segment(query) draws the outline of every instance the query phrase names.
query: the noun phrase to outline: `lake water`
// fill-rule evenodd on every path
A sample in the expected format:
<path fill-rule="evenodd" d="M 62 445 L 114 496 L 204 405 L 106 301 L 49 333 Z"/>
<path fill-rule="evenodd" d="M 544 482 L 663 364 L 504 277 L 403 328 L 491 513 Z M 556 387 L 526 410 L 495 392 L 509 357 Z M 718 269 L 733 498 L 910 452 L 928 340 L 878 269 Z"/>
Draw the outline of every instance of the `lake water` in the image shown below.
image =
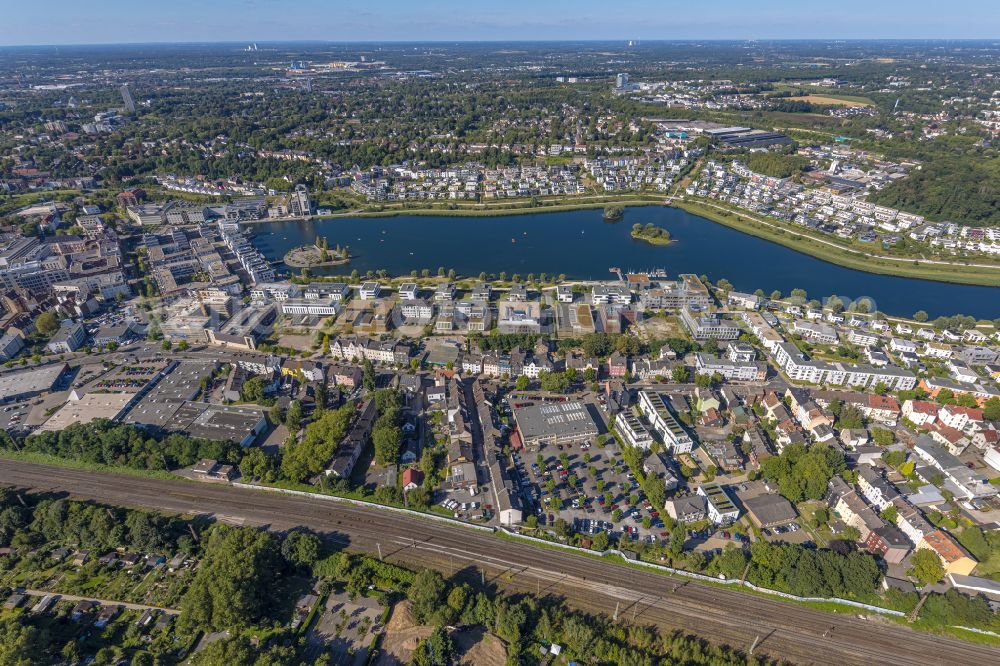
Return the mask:
<path fill-rule="evenodd" d="M 846 302 L 863 297 L 872 298 L 880 311 L 905 316 L 924 309 L 931 316 L 965 314 L 980 318 L 1000 318 L 1000 288 L 959 285 L 871 274 L 840 267 L 674 208 L 648 207 L 627 209 L 624 219 L 616 223 L 603 222 L 601 209 L 495 217 L 407 216 L 376 218 L 342 218 L 308 221 L 262 223 L 251 226 L 255 243 L 269 259 L 278 263 L 289 249 L 326 237 L 331 247 L 346 244 L 357 257 L 349 265 L 313 271 L 317 274 L 344 274 L 383 269 L 396 276 L 415 270 L 455 269 L 460 275 L 497 274 L 562 274 L 575 279 L 611 279 L 610 267 L 639 271 L 663 267 L 672 278 L 681 272 L 708 276 L 712 281 L 725 277 L 740 291 L 779 290 L 786 295 L 794 288 L 805 289 L 811 299 L 839 295 Z M 632 224 L 651 222 L 669 230 L 675 242 L 667 246 L 653 246 L 629 237 Z"/>

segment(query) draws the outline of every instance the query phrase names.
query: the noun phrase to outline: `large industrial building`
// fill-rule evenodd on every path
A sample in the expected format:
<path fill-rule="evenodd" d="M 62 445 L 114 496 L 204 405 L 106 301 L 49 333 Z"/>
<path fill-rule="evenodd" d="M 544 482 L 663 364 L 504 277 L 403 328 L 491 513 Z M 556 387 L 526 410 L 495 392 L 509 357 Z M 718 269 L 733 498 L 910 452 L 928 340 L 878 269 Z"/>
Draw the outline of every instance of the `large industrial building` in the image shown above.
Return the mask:
<path fill-rule="evenodd" d="M 32 397 L 41 393 L 51 390 L 68 367 L 64 362 L 45 366 L 7 373 L 0 375 L 0 403 L 16 401 Z"/>
<path fill-rule="evenodd" d="M 580 401 L 549 403 L 515 408 L 514 415 L 518 433 L 525 447 L 535 447 L 541 444 L 569 444 L 583 442 L 597 437 L 600 430 L 588 404 Z"/>

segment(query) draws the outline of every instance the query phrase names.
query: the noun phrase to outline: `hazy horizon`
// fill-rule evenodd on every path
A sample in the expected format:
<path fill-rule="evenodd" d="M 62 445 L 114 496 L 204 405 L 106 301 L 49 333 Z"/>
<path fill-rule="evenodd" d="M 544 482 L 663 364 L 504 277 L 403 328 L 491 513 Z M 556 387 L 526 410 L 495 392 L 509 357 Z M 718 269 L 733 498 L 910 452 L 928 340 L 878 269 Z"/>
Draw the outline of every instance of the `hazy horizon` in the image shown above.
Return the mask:
<path fill-rule="evenodd" d="M 60 46 L 311 41 L 328 42 L 425 42 L 614 41 L 633 39 L 650 41 L 835 40 L 932 40 L 959 41 L 1000 39 L 1000 12 L 992 11 L 984 0 L 953 0 L 945 9 L 929 0 L 886 0 L 878 4 L 862 0 L 843 0 L 835 6 L 788 5 L 784 0 L 760 0 L 752 5 L 734 0 L 717 0 L 711 7 L 669 6 L 654 0 L 630 0 L 611 6 L 596 0 L 551 0 L 545 3 L 512 0 L 497 6 L 447 0 L 427 0 L 418 3 L 384 0 L 375 8 L 358 9 L 317 0 L 213 0 L 175 0 L 168 5 L 140 5 L 122 0 L 103 0 L 95 4 L 54 0 L 37 4 L 20 3 L 5 9 L 5 20 L 0 27 L 0 46 Z"/>

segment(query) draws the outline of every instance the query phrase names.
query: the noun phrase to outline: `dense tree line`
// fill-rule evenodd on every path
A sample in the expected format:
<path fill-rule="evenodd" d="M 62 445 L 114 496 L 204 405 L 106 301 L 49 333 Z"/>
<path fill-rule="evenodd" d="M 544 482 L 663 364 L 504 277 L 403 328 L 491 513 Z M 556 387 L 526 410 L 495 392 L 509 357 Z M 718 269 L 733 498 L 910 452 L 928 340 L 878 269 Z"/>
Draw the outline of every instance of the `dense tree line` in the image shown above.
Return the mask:
<path fill-rule="evenodd" d="M 740 548 L 729 548 L 718 556 L 718 571 L 731 579 L 741 579 L 748 563 L 747 580 L 758 585 L 800 596 L 812 596 L 869 599 L 877 593 L 881 577 L 881 571 L 874 557 L 866 553 L 851 551 L 845 554 L 825 549 L 812 549 L 796 544 L 756 541 L 749 550 L 749 554 Z"/>
<path fill-rule="evenodd" d="M 939 157 L 911 171 L 907 178 L 898 180 L 869 196 L 869 200 L 875 203 L 923 215 L 933 220 L 945 220 L 972 226 L 1000 226 L 1000 167 L 995 160 L 986 160 L 968 156 L 956 157 Z"/>
<path fill-rule="evenodd" d="M 88 424 L 74 424 L 60 431 L 39 433 L 29 436 L 23 443 L 24 450 L 87 463 L 126 467 L 147 470 L 170 470 L 192 465 L 202 459 L 209 458 L 232 464 L 239 463 L 241 448 L 235 443 L 192 438 L 178 433 L 164 435 L 127 424 L 117 424 L 105 419 L 98 419 Z"/>
<path fill-rule="evenodd" d="M 746 166 L 752 171 L 777 178 L 786 178 L 801 173 L 809 164 L 809 158 L 777 152 L 757 151 L 746 156 L 745 161 Z"/>
<path fill-rule="evenodd" d="M 346 433 L 356 410 L 352 402 L 336 410 L 324 410 L 320 417 L 307 425 L 301 441 L 290 441 L 283 451 L 280 468 L 281 475 L 290 480 L 299 482 L 305 481 L 321 472 L 332 457 L 337 445 Z"/>
<path fill-rule="evenodd" d="M 641 666 L 665 663 L 700 664 L 747 664 L 747 658 L 726 648 L 711 645 L 680 633 L 663 636 L 654 627 L 624 622 L 613 622 L 609 617 L 589 615 L 569 609 L 562 601 L 553 598 L 507 597 L 476 589 L 464 583 L 446 582 L 438 572 L 425 570 L 416 574 L 406 593 L 417 621 L 441 627 L 452 625 L 480 626 L 495 633 L 507 645 L 508 663 L 532 663 L 535 652 L 532 645 L 556 643 L 563 646 L 564 657 L 599 664 L 618 664 L 624 666 Z M 443 636 L 432 634 L 417 650 L 413 664 L 449 664 L 434 657 L 449 654 L 449 644 Z M 749 663 L 766 663 L 752 657 Z"/>
<path fill-rule="evenodd" d="M 289 569 L 288 563 L 281 554 L 280 540 L 271 533 L 250 529 L 244 529 L 218 525 L 212 530 L 198 571 L 182 601 L 181 626 L 190 630 L 215 630 L 244 629 L 266 621 L 276 609 L 279 602 L 277 591 Z"/>
<path fill-rule="evenodd" d="M 0 488 L 0 547 L 33 548 L 48 544 L 65 544 L 88 550 L 105 551 L 120 547 L 145 552 L 196 552 L 197 546 L 185 521 L 155 513 L 102 506 L 62 499 L 39 499 L 17 495 L 11 490 Z"/>
<path fill-rule="evenodd" d="M 398 461 L 402 445 L 402 435 L 401 431 L 402 421 L 402 395 L 398 389 L 384 389 L 375 394 L 376 405 L 379 415 L 373 428 L 372 435 L 376 462 L 381 465 L 391 464 Z"/>

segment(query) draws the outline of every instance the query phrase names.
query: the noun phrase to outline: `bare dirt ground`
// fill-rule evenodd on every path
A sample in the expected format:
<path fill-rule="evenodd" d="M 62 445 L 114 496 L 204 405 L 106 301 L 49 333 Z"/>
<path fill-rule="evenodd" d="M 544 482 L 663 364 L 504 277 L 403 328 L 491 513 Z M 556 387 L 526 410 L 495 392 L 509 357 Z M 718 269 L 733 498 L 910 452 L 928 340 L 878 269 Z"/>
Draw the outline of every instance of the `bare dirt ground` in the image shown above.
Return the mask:
<path fill-rule="evenodd" d="M 500 639 L 491 634 L 485 634 L 482 628 L 477 628 L 470 630 L 456 632 L 453 636 L 459 656 L 456 661 L 457 666 L 504 666 L 507 662 L 507 654 L 506 647 Z"/>
<path fill-rule="evenodd" d="M 409 663 L 413 653 L 420 641 L 428 637 L 434 631 L 432 626 L 417 624 L 412 614 L 410 601 L 402 601 L 392 611 L 381 646 L 380 653 L 374 666 L 400 666 Z"/>

